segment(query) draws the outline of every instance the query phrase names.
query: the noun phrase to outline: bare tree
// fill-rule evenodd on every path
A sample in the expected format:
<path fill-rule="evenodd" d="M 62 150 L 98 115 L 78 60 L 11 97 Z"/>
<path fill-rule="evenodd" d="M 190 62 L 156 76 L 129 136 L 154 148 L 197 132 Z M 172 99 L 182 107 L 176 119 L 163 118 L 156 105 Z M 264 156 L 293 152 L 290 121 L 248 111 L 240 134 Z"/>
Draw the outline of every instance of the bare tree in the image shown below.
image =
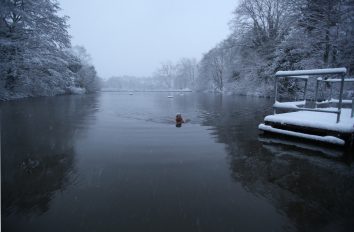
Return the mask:
<path fill-rule="evenodd" d="M 249 36 L 250 31 L 252 33 L 252 37 L 250 38 L 253 44 L 251 45 L 258 47 L 265 43 L 270 41 L 275 42 L 279 41 L 284 35 L 287 31 L 289 27 L 290 18 L 294 16 L 291 6 L 290 1 L 284 0 L 242 0 L 239 5 L 234 12 L 235 16 L 232 24 L 234 29 L 239 33 Z"/>
<path fill-rule="evenodd" d="M 195 59 L 183 58 L 181 59 L 180 59 L 176 66 L 176 79 L 175 77 L 176 86 L 180 88 L 189 88 L 194 89 L 195 85 L 195 81 L 197 73 L 197 63 Z"/>
<path fill-rule="evenodd" d="M 202 88 L 207 88 L 212 87 L 213 92 L 214 91 L 218 91 L 222 92 L 224 90 L 225 72 L 225 55 L 222 48 L 223 47 L 217 46 L 204 55 L 199 65 L 200 65 L 199 78 L 198 83 L 205 86 Z M 207 82 L 210 82 L 210 80 L 212 85 L 207 84 Z"/>

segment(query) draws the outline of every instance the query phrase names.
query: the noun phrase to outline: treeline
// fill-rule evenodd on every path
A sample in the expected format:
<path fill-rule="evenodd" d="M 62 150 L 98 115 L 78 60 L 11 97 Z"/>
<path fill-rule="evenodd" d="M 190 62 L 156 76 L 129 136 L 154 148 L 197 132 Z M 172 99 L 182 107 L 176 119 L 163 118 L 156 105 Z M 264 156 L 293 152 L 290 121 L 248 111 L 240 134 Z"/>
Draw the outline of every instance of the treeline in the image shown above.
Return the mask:
<path fill-rule="evenodd" d="M 156 90 L 160 89 L 160 83 L 156 80 L 155 80 L 150 77 L 140 77 L 130 76 L 124 75 L 126 76 L 116 76 L 112 77 L 107 80 L 104 81 L 102 87 L 103 87 L 102 91 L 139 91 Z"/>
<path fill-rule="evenodd" d="M 220 92 L 227 92 L 244 95 L 269 96 L 273 95 L 274 77 L 275 71 L 284 70 L 311 69 L 334 67 L 347 67 L 349 76 L 354 74 L 354 0 L 241 0 L 233 13 L 233 18 L 230 23 L 231 32 L 229 36 L 207 52 L 203 56 L 199 62 L 189 59 L 183 59 L 175 64 L 168 62 L 162 64 L 152 76 L 159 79 L 161 84 L 167 88 L 189 88 L 197 91 Z M 299 83 L 295 80 L 283 80 L 280 84 L 280 93 L 287 96 L 299 94 L 300 88 L 303 83 Z"/>
<path fill-rule="evenodd" d="M 96 91 L 99 87 L 99 79 L 94 67 L 91 65 L 89 56 L 83 47 L 76 47 L 72 48 L 70 42 L 70 37 L 68 33 L 67 17 L 57 15 L 60 8 L 56 0 L 0 0 L 0 99 L 4 100 L 32 96 L 50 96 L 60 94 L 90 92 Z"/>
<path fill-rule="evenodd" d="M 138 77 L 130 76 L 112 77 L 103 83 L 103 88 L 106 90 L 140 90 L 144 91 L 149 90 L 189 90 L 196 89 L 197 84 L 198 70 L 198 63 L 196 59 L 181 58 L 178 62 L 174 63 L 169 61 L 162 63 L 150 77 Z"/>
<path fill-rule="evenodd" d="M 273 77 L 275 72 L 279 70 L 313 69 L 331 67 L 347 67 L 351 76 L 354 71 L 354 1 L 350 0 L 242 0 L 234 11 L 231 26 L 232 32 L 230 36 L 205 54 L 199 64 L 198 90 L 229 91 L 240 94 L 270 96 L 273 92 Z M 291 81 L 283 81 L 281 88 L 288 93 L 296 92 L 298 88 L 298 83 Z"/>

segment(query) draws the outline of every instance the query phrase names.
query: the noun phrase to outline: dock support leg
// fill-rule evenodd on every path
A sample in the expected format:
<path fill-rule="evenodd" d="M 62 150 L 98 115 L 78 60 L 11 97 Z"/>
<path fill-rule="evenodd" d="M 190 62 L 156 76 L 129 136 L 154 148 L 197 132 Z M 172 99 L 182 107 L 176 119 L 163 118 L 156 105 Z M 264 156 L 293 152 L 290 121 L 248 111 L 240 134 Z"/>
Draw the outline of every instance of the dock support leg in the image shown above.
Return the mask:
<path fill-rule="evenodd" d="M 306 96 L 307 98 L 306 94 L 307 96 L 307 87 L 308 81 L 306 78 L 305 82 L 304 93 L 303 100 L 306 101 Z"/>
<path fill-rule="evenodd" d="M 277 91 L 278 93 L 277 83 L 278 79 L 276 75 L 275 78 L 275 84 L 274 88 L 275 94 L 274 98 L 275 100 L 275 104 L 277 101 Z M 276 112 L 276 108 L 273 109 L 273 113 L 275 116 Z"/>
<path fill-rule="evenodd" d="M 338 107 L 337 122 L 338 124 L 340 120 L 341 109 L 342 107 L 342 100 L 343 96 L 344 82 L 345 75 L 344 73 L 341 77 L 340 93 Z"/>
<path fill-rule="evenodd" d="M 317 108 L 317 104 L 318 92 L 319 82 L 316 78 L 316 82 L 315 97 L 315 108 Z"/>
<path fill-rule="evenodd" d="M 351 118 L 353 118 L 354 116 L 354 96 L 352 99 L 352 105 Z"/>

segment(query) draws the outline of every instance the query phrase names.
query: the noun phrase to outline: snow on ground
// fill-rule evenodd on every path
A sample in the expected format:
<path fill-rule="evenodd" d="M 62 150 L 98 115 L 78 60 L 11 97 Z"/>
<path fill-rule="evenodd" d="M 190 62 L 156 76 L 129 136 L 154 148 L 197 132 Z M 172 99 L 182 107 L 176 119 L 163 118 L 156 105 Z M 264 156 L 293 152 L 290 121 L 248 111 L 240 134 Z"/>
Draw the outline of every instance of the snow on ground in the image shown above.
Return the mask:
<path fill-rule="evenodd" d="M 69 87 L 68 89 L 71 94 L 84 94 L 86 93 L 86 89 L 85 88 L 75 87 Z"/>
<path fill-rule="evenodd" d="M 268 122 L 271 122 L 285 124 L 289 124 L 299 126 L 314 128 L 329 130 L 344 133 L 354 133 L 354 118 L 350 117 L 351 113 L 351 109 L 342 109 L 340 121 L 341 122 L 337 123 L 336 122 L 337 115 L 336 114 L 321 112 L 316 112 L 302 111 L 286 113 L 279 114 L 266 116 L 264 120 Z M 336 108 L 324 108 L 330 110 L 336 110 Z"/>

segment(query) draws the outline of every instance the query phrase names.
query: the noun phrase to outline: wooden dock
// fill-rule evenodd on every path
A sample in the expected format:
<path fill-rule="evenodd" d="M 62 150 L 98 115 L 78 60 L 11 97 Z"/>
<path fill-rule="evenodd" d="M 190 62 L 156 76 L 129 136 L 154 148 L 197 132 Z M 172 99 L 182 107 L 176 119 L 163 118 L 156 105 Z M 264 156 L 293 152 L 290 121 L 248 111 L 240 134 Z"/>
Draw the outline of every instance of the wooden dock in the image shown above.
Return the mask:
<path fill-rule="evenodd" d="M 275 74 L 275 102 L 273 106 L 275 114 L 266 116 L 263 123 L 259 125 L 259 129 L 268 133 L 273 133 L 284 136 L 289 136 L 298 138 L 302 140 L 310 140 L 319 143 L 324 143 L 337 146 L 348 147 L 353 149 L 354 145 L 354 100 L 343 100 L 343 90 L 344 84 L 350 82 L 354 83 L 354 79 L 345 78 L 346 72 L 346 68 L 334 68 L 332 69 L 298 70 L 294 71 L 280 71 Z M 305 81 L 303 101 L 282 102 L 278 101 L 278 78 L 296 78 Z M 330 99 L 323 102 L 317 100 L 319 89 L 319 84 L 326 82 L 333 84 L 340 83 L 340 90 L 338 96 L 338 100 L 332 98 L 332 87 Z M 326 76 L 326 78 L 320 77 L 316 78 L 315 100 L 315 108 L 310 108 L 306 107 L 307 82 L 309 78 L 317 75 Z M 337 107 L 318 108 L 324 104 L 329 104 L 336 103 Z M 351 104 L 351 108 L 341 108 L 344 103 Z M 276 114 L 278 109 L 283 110 L 291 112 Z M 339 77 L 341 78 L 333 78 L 333 75 Z"/>
<path fill-rule="evenodd" d="M 259 129 L 266 132 L 281 134 L 282 135 L 296 137 L 305 140 L 312 140 L 319 143 L 326 143 L 338 146 L 353 147 L 354 131 L 354 118 L 351 117 L 351 109 L 342 109 L 341 121 L 336 124 L 336 115 L 323 112 L 306 112 L 302 111 L 285 113 L 266 116 L 264 120 L 264 123 L 259 125 Z M 334 108 L 330 108 L 327 110 L 331 110 Z"/>

